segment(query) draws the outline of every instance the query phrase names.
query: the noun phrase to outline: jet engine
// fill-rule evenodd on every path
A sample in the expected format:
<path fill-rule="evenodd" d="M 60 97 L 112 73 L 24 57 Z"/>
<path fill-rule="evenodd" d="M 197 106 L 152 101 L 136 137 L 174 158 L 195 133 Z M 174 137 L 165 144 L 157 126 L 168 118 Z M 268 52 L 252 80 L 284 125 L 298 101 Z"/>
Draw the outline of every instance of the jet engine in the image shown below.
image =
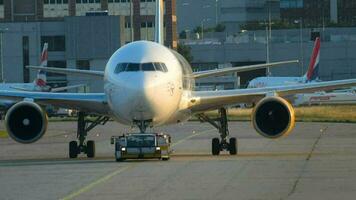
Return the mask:
<path fill-rule="evenodd" d="M 255 107 L 252 114 L 252 122 L 254 127 L 258 133 L 265 137 L 274 139 L 277 138 L 288 135 L 293 129 L 295 125 L 295 117 L 294 110 L 290 103 L 284 99 L 280 97 L 266 97 L 260 101 Z"/>
<path fill-rule="evenodd" d="M 5 119 L 5 125 L 8 133 L 11 138 L 18 142 L 23 143 L 31 143 L 35 142 L 41 138 L 44 134 L 46 132 L 48 120 L 46 112 L 42 110 L 40 106 L 33 102 L 24 101 L 17 103 L 10 108 L 6 114 Z"/>

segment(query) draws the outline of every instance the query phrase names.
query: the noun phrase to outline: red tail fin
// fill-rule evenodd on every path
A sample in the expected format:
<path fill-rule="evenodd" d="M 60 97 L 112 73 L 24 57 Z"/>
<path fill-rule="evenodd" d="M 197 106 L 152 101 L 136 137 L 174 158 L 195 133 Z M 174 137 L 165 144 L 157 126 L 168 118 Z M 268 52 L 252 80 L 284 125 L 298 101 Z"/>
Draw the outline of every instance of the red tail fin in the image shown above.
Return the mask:
<path fill-rule="evenodd" d="M 48 43 L 44 43 L 43 49 L 41 54 L 40 61 L 40 65 L 44 67 L 48 66 L 47 65 L 48 57 Z"/>
<path fill-rule="evenodd" d="M 320 53 L 320 39 L 318 36 L 315 41 L 314 47 L 313 49 L 312 56 L 310 62 L 308 71 L 306 75 L 306 81 L 309 82 L 318 78 L 319 65 Z"/>
<path fill-rule="evenodd" d="M 39 70 L 37 74 L 37 77 L 34 82 L 36 85 L 42 88 L 46 86 L 47 86 L 46 72 Z M 44 43 L 43 49 L 40 58 L 40 65 L 44 67 L 47 67 L 48 55 L 48 43 Z"/>

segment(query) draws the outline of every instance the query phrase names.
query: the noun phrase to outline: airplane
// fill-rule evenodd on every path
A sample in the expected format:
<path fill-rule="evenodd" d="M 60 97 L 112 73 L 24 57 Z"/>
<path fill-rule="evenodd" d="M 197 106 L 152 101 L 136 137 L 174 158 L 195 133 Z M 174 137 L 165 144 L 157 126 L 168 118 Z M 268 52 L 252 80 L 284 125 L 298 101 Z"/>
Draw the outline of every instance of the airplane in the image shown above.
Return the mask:
<path fill-rule="evenodd" d="M 347 91 L 336 91 L 325 93 L 327 92 L 318 92 L 310 94 L 297 94 L 293 102 L 293 105 L 297 106 L 308 105 L 333 105 L 337 104 L 346 105 L 351 105 L 356 104 L 356 94 L 355 90 L 351 90 Z"/>
<path fill-rule="evenodd" d="M 248 88 L 256 88 L 267 87 L 283 85 L 291 85 L 303 83 L 308 83 L 312 82 L 319 81 L 318 73 L 319 71 L 320 48 L 320 39 L 318 36 L 315 41 L 311 59 L 310 61 L 308 70 L 304 76 L 300 77 L 272 77 L 268 76 L 264 77 L 258 77 L 250 81 L 247 87 Z"/>
<path fill-rule="evenodd" d="M 71 86 L 61 87 L 55 87 L 57 88 L 52 87 L 47 84 L 47 77 L 46 72 L 42 70 L 38 70 L 37 75 L 33 82 L 29 83 L 0 83 L 0 90 L 6 90 L 10 91 L 14 90 L 27 91 L 50 92 L 59 92 L 75 88 L 82 87 L 85 85 L 81 84 Z M 45 67 L 47 67 L 48 59 L 48 43 L 44 43 L 44 44 L 40 57 L 40 66 Z M 0 109 L 1 111 L 5 111 L 9 108 L 14 104 L 16 103 L 16 102 L 9 100 L 4 99 L 0 99 Z"/>
<path fill-rule="evenodd" d="M 47 79 L 45 71 L 39 70 L 36 77 L 33 82 L 29 83 L 0 83 L 0 90 L 9 90 L 9 91 L 13 90 L 32 91 L 41 91 L 46 92 L 51 91 L 52 88 L 48 85 L 47 84 Z M 43 47 L 43 49 L 40 56 L 40 66 L 47 67 L 48 55 L 48 45 L 46 42 Z M 15 104 L 15 102 L 10 100 L 2 99 L 0 101 L 0 110 L 3 110 L 2 111 L 6 110 L 14 104 Z"/>
<path fill-rule="evenodd" d="M 47 85 L 47 79 L 45 71 L 39 70 L 35 79 L 32 83 L 4 83 L 0 84 L 0 90 L 15 90 L 34 91 L 47 91 L 47 92 L 51 90 L 50 86 Z M 40 66 L 47 67 L 48 57 L 48 45 L 46 42 L 43 47 L 43 49 L 40 56 Z"/>
<path fill-rule="evenodd" d="M 94 79 L 104 80 L 104 93 L 60 93 L 17 91 L 0 91 L 0 97 L 17 101 L 8 111 L 5 118 L 5 127 L 10 137 L 20 143 L 31 143 L 37 141 L 45 134 L 47 126 L 47 116 L 40 106 L 48 104 L 60 107 L 78 110 L 77 129 L 77 140 L 69 142 L 69 158 L 75 158 L 83 152 L 89 158 L 95 157 L 95 145 L 94 141 L 86 139 L 89 131 L 99 124 L 104 124 L 111 118 L 120 123 L 138 127 L 141 133 L 147 133 L 147 128 L 179 123 L 186 121 L 194 115 L 198 116 L 202 121 L 207 122 L 214 126 L 218 131 L 220 138 L 216 137 L 212 139 L 212 155 L 219 155 L 221 151 L 227 151 L 232 155 L 237 155 L 237 141 L 235 137 L 229 137 L 228 120 L 226 111 L 229 106 L 239 103 L 257 102 L 252 115 L 252 124 L 256 131 L 264 137 L 273 139 L 288 135 L 293 130 L 295 123 L 294 108 L 282 97 L 286 95 L 349 87 L 356 85 L 356 79 L 272 87 L 211 91 L 194 91 L 195 80 L 204 77 L 222 75 L 227 73 L 253 70 L 276 65 L 275 63 L 271 63 L 254 66 L 250 66 L 203 71 L 193 73 L 190 65 L 182 55 L 163 45 L 163 0 L 156 0 L 155 41 L 135 41 L 123 46 L 113 53 L 107 63 L 104 71 L 99 71 L 53 68 L 47 68 L 39 66 L 29 66 L 29 68 L 64 74 L 90 76 Z M 219 110 L 219 116 L 216 120 L 211 118 L 203 113 L 211 110 Z M 96 119 L 91 121 L 86 120 L 86 115 L 97 115 Z"/>

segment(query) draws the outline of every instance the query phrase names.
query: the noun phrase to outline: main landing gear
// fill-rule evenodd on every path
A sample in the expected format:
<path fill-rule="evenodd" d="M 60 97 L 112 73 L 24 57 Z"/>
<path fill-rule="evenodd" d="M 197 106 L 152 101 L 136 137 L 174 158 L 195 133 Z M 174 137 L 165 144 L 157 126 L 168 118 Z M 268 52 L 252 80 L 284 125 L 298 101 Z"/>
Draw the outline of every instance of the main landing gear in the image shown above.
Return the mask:
<path fill-rule="evenodd" d="M 88 158 L 93 158 L 95 155 L 95 142 L 91 140 L 86 141 L 87 133 L 95 127 L 100 124 L 100 125 L 104 125 L 109 119 L 108 117 L 104 116 L 100 116 L 98 117 L 94 120 L 93 121 L 85 119 L 86 115 L 84 112 L 79 112 L 78 114 L 77 129 L 77 137 L 78 141 L 71 141 L 69 144 L 69 157 L 72 158 L 77 158 L 78 154 L 82 153 L 86 154 Z M 79 141 L 79 146 L 78 144 Z"/>
<path fill-rule="evenodd" d="M 221 151 L 225 151 L 223 150 L 229 151 L 230 155 L 236 155 L 237 153 L 237 142 L 236 138 L 232 137 L 227 142 L 227 138 L 229 134 L 227 117 L 227 113 L 225 108 L 220 108 L 219 111 L 219 117 L 216 119 L 212 119 L 207 116 L 204 114 L 199 114 L 198 117 L 201 121 L 204 121 L 209 123 L 215 127 L 216 128 L 217 128 L 220 134 L 220 141 L 219 138 L 213 138 L 212 141 L 212 154 L 215 155 L 219 155 Z"/>

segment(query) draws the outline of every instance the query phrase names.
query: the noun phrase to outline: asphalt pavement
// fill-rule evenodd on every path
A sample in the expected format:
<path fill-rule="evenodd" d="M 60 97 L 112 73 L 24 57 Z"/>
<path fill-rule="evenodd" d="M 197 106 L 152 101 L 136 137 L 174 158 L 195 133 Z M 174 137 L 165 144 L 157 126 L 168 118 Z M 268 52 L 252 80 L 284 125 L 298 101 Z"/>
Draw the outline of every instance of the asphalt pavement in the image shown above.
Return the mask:
<path fill-rule="evenodd" d="M 218 136 L 216 131 L 208 123 L 189 122 L 172 126 L 158 128 L 152 131 L 170 133 L 172 138 L 174 152 L 170 161 L 149 160 L 135 160 L 124 162 L 115 162 L 114 155 L 114 148 L 110 143 L 110 136 L 132 131 L 129 127 L 123 126 L 114 122 L 110 122 L 104 126 L 98 126 L 91 132 L 89 138 L 96 141 L 97 158 L 93 159 L 88 159 L 84 156 L 74 159 L 68 159 L 68 142 L 76 138 L 76 122 L 57 122 L 49 124 L 48 133 L 37 143 L 24 145 L 16 143 L 9 138 L 0 139 L 0 199 L 138 199 L 166 200 L 173 199 L 249 199 L 258 200 L 273 199 L 354 199 L 356 195 L 356 124 L 328 123 L 298 123 L 292 134 L 288 137 L 275 140 L 266 139 L 256 133 L 248 122 L 233 122 L 229 123 L 231 135 L 238 138 L 238 156 L 231 156 L 225 153 L 219 156 L 211 156 L 211 138 Z"/>

